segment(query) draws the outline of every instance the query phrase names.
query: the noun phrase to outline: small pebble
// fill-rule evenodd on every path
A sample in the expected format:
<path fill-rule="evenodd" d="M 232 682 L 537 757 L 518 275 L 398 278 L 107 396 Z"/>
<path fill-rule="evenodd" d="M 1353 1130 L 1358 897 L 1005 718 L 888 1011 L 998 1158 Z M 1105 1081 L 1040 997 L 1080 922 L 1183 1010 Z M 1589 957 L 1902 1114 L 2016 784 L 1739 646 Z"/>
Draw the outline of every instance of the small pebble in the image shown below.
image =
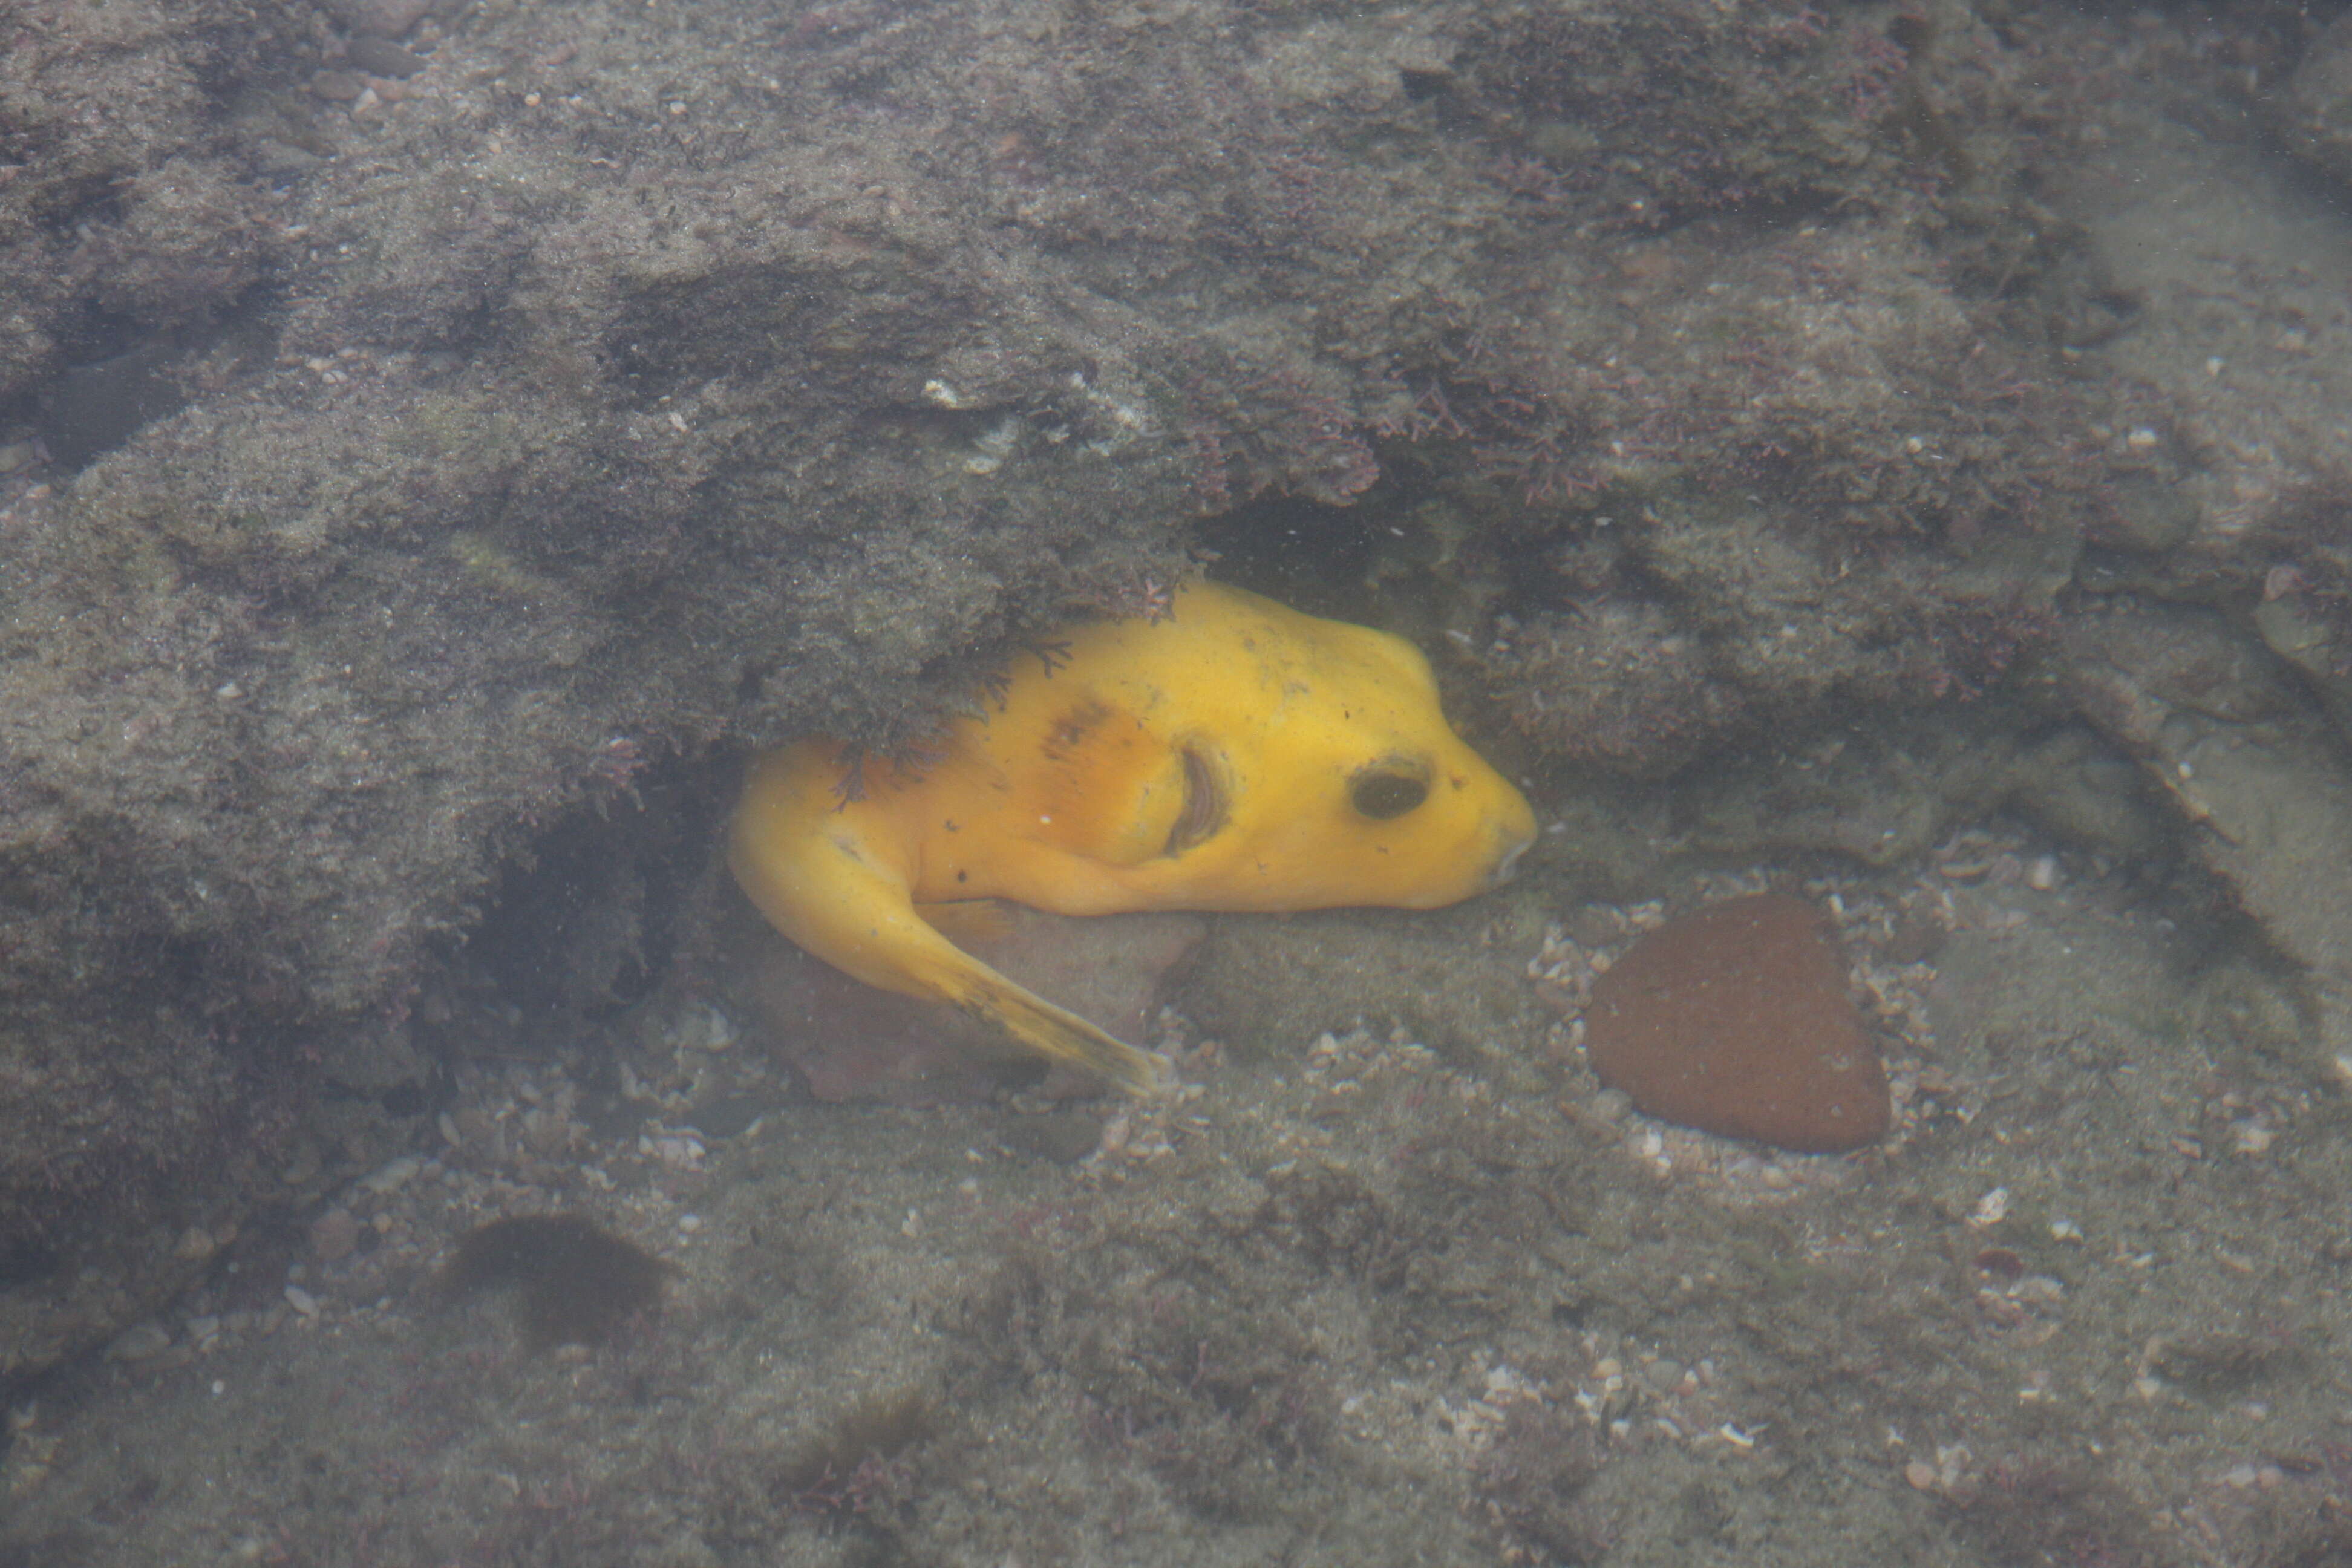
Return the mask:
<path fill-rule="evenodd" d="M 576 1125 L 564 1112 L 534 1107 L 521 1118 L 522 1141 L 534 1152 L 545 1158 L 558 1157 L 568 1150 L 575 1135 Z"/>
<path fill-rule="evenodd" d="M 314 1180 L 321 1168 L 322 1157 L 317 1146 L 305 1140 L 297 1146 L 289 1161 L 280 1173 L 280 1179 L 289 1186 L 302 1186 Z"/>
<path fill-rule="evenodd" d="M 370 1193 L 379 1195 L 387 1195 L 397 1191 L 423 1169 L 423 1163 L 412 1156 L 403 1155 L 389 1162 L 362 1180 L 358 1184 Z"/>
<path fill-rule="evenodd" d="M 283 1293 L 286 1303 L 300 1317 L 306 1320 L 314 1320 L 320 1315 L 320 1306 L 317 1299 L 299 1286 L 288 1285 Z"/>
<path fill-rule="evenodd" d="M 692 1130 L 679 1130 L 657 1136 L 641 1135 L 636 1142 L 639 1153 L 653 1159 L 670 1168 L 682 1171 L 698 1171 L 706 1153 L 705 1146 Z"/>
<path fill-rule="evenodd" d="M 111 1342 L 105 1352 L 109 1359 L 127 1363 L 133 1363 L 152 1359 L 171 1348 L 173 1340 L 169 1331 L 154 1321 L 149 1321 L 133 1326 Z"/>
<path fill-rule="evenodd" d="M 1104 1155 L 1117 1155 L 1126 1149 L 1131 1134 L 1131 1123 L 1128 1115 L 1123 1112 L 1115 1116 L 1102 1127 L 1097 1147 Z"/>
<path fill-rule="evenodd" d="M 353 102 L 369 89 L 364 77 L 356 71 L 340 70 L 322 70 L 314 74 L 310 84 L 312 95 L 333 101 Z"/>
<path fill-rule="evenodd" d="M 356 1247 L 360 1230 L 360 1223 L 348 1209 L 338 1205 L 328 1210 L 313 1221 L 310 1228 L 310 1241 L 313 1256 L 322 1262 L 333 1262 L 348 1257 Z"/>
<path fill-rule="evenodd" d="M 425 69 L 426 62 L 399 45 L 383 37 L 364 36 L 352 39 L 346 56 L 354 68 L 374 77 L 404 79 Z"/>

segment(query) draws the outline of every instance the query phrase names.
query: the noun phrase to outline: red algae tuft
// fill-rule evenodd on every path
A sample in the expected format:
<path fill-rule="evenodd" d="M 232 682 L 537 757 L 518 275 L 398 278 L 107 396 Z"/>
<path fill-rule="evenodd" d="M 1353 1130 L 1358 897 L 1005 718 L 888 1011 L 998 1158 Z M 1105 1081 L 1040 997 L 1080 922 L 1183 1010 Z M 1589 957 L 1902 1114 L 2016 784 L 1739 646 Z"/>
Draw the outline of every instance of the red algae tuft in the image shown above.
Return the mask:
<path fill-rule="evenodd" d="M 1766 893 L 1727 900 L 1671 921 L 1645 936 L 1595 983 L 1585 1015 L 1588 1055 L 1603 1084 L 1625 1091 L 1643 1112 L 1680 1125 L 1801 1152 L 1841 1152 L 1866 1146 L 1885 1133 L 1891 1114 L 1887 1085 L 1876 1050 L 1847 991 L 1845 963 L 1820 910 L 1802 898 Z"/>

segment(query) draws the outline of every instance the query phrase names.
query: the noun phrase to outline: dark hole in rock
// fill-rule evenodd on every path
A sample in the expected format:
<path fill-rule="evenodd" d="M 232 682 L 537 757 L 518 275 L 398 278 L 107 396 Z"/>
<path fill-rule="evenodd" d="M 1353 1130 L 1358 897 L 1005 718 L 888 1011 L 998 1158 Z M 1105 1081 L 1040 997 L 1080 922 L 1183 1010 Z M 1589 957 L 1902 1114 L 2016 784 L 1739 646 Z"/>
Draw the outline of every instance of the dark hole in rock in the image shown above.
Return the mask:
<path fill-rule="evenodd" d="M 79 468 L 122 443 L 146 424 L 177 411 L 185 403 L 185 394 L 172 370 L 178 356 L 176 347 L 160 339 L 106 359 L 64 370 L 38 396 L 40 434 L 54 461 L 68 468 Z"/>
<path fill-rule="evenodd" d="M 440 1279 L 442 1291 L 451 1300 L 493 1291 L 513 1291 L 526 1346 L 535 1351 L 567 1344 L 601 1344 L 629 1319 L 657 1305 L 664 1281 L 676 1272 L 674 1266 L 579 1215 L 526 1215 L 492 1221 L 466 1234 Z"/>
<path fill-rule="evenodd" d="M 693 1123 L 696 1129 L 709 1137 L 726 1139 L 739 1136 L 775 1107 L 768 1097 L 748 1094 L 732 1094 L 697 1109 L 693 1114 Z"/>
<path fill-rule="evenodd" d="M 381 1105 L 387 1114 L 403 1118 L 421 1115 L 429 1108 L 431 1097 L 424 1084 L 409 1081 L 396 1084 L 383 1090 L 379 1097 Z"/>
<path fill-rule="evenodd" d="M 1104 1120 L 1098 1115 L 1081 1111 L 1057 1111 L 1040 1116 L 1014 1118 L 1005 1124 L 1002 1135 L 1006 1147 L 1059 1164 L 1072 1163 L 1092 1153 L 1100 1143 Z"/>
<path fill-rule="evenodd" d="M 0 1251 L 0 1290 L 35 1282 L 47 1276 L 59 1265 L 60 1258 L 55 1251 L 26 1240 Z"/>

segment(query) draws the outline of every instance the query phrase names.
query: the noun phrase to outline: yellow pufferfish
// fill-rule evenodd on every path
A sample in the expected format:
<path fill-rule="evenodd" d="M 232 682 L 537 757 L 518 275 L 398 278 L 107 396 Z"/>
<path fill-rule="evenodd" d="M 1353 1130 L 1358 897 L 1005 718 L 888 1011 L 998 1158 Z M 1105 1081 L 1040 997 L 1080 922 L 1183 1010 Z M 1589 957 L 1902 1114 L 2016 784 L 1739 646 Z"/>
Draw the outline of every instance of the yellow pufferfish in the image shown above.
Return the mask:
<path fill-rule="evenodd" d="M 917 762 L 866 762 L 839 741 L 808 740 L 764 755 L 753 766 L 733 821 L 730 863 L 737 880 L 770 921 L 801 947 L 868 985 L 953 1005 L 1047 1058 L 1085 1068 L 1139 1093 L 1166 1082 L 1167 1063 L 1021 987 L 954 945 L 934 924 L 968 900 L 1003 900 L 1066 916 L 1167 910 L 1286 912 L 1346 906 L 1439 908 L 1502 884 L 1534 837 L 1534 815 L 1521 794 L 1457 737 L 1443 716 L 1429 664 L 1417 647 L 1392 634 L 1308 616 L 1237 588 L 1202 581 L 1175 592 L 1167 616 L 1075 625 L 993 690 L 994 710 L 952 721 L 939 749 Z"/>

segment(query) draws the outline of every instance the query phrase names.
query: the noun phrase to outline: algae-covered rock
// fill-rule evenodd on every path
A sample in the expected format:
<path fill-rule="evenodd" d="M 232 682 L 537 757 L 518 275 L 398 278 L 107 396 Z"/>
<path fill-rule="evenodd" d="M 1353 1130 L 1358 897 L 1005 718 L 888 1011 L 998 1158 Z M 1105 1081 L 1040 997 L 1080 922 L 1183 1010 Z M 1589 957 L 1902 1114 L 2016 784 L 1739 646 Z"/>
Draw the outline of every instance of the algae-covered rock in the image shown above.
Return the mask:
<path fill-rule="evenodd" d="M 367 1147 L 416 1123 L 445 1037 L 427 1040 L 483 905 L 566 817 L 610 810 L 613 858 L 649 784 L 692 798 L 665 830 L 687 869 L 596 884 L 625 912 L 577 923 L 603 973 L 691 960 L 691 942 L 633 956 L 628 938 L 709 910 L 708 841 L 736 751 L 814 727 L 908 747 L 1024 636 L 1077 614 L 1148 610 L 1216 515 L 1228 570 L 1329 612 L 1392 619 L 1476 659 L 1529 772 L 1595 766 L 1649 777 L 1730 746 L 1988 692 L 2028 663 L 2098 503 L 2082 387 L 2046 374 L 2053 336 L 2022 300 L 2074 289 L 2075 241 L 2037 205 L 2044 89 L 2026 46 L 1953 4 L 1891 16 L 1673 4 L 1561 8 L 1444 5 L 1402 13 L 1190 4 L 1138 11 L 976 1 L 898 14 L 849 7 L 58 5 L 28 26 L 0 91 L 13 175 L 0 195 L 0 387 L 14 396 L 0 524 L 0 1034 L 13 1054 L 0 1110 L 0 1250 L 53 1260 L 129 1213 L 263 1195 L 299 1149 Z M 593 985 L 516 1033 L 596 1039 Z M 1364 573 L 1296 539 L 1395 540 Z M 1561 845 L 1555 859 L 1633 862 L 1655 850 Z"/>
<path fill-rule="evenodd" d="M 1829 853 L 1869 866 L 1890 867 L 1917 859 L 1958 826 L 2003 810 L 2032 820 L 2064 845 L 2120 861 L 2161 860 L 2169 851 L 2174 824 L 2160 792 L 2150 789 L 2125 754 L 2076 723 L 2053 724 L 2012 703 L 1924 714 L 1825 738 L 1794 752 L 1761 751 L 1717 761 L 1715 766 L 1676 781 L 1673 797 L 1683 850 L 1736 860 L 1795 853 Z"/>
<path fill-rule="evenodd" d="M 2298 973 L 2303 1064 L 2314 1077 L 2343 1078 L 2352 1058 L 2352 783 L 2339 749 L 2282 671 L 2262 660 L 2251 636 L 2210 613 L 2170 606 L 2119 607 L 2084 622 L 2073 637 L 2075 681 L 2085 713 L 2145 763 L 2189 823 L 2189 845 Z"/>
<path fill-rule="evenodd" d="M 2313 559 L 2334 567 L 2333 581 L 2315 581 L 2295 567 L 2282 573 L 2277 594 L 2252 606 L 2249 619 L 2268 648 L 2301 673 L 2326 704 L 2339 730 L 2352 737 L 2352 600 L 2344 590 L 2352 584 L 2341 551 L 2313 551 Z"/>
<path fill-rule="evenodd" d="M 2101 102 L 2084 127 L 2083 155 L 2060 171 L 2051 198 L 2096 257 L 2114 296 L 2130 304 L 2130 329 L 2080 346 L 2078 362 L 2097 374 L 2104 404 L 2080 450 L 2106 481 L 2094 496 L 2091 541 L 2120 551 L 2171 552 L 2167 559 L 2118 564 L 2171 596 L 2247 598 L 2275 568 L 2297 566 L 2310 548 L 2330 542 L 2332 510 L 2352 482 L 2352 437 L 2339 414 L 2352 397 L 2352 336 L 2339 305 L 2352 281 L 2352 218 L 2235 117 L 2187 121 L 2159 86 L 2142 86 Z M 2304 71 L 2323 75 L 2351 37 L 2339 20 L 2312 46 Z M 2302 89 L 2271 100 L 2275 125 Z"/>
<path fill-rule="evenodd" d="M 219 110 L 240 81 L 258 90 L 298 69 L 291 48 L 307 10 L 297 5 L 223 0 L 58 5 L 14 18 L 0 99 L 0 404 L 13 403 L 68 363 L 99 358 L 127 346 L 123 333 L 204 323 L 237 304 L 282 243 L 272 195 L 249 181 L 234 131 Z"/>
<path fill-rule="evenodd" d="M 2285 145 L 2321 173 L 2352 185 L 2352 17 L 2339 16 L 2312 38 L 2284 89 L 2266 100 L 2269 119 Z"/>

